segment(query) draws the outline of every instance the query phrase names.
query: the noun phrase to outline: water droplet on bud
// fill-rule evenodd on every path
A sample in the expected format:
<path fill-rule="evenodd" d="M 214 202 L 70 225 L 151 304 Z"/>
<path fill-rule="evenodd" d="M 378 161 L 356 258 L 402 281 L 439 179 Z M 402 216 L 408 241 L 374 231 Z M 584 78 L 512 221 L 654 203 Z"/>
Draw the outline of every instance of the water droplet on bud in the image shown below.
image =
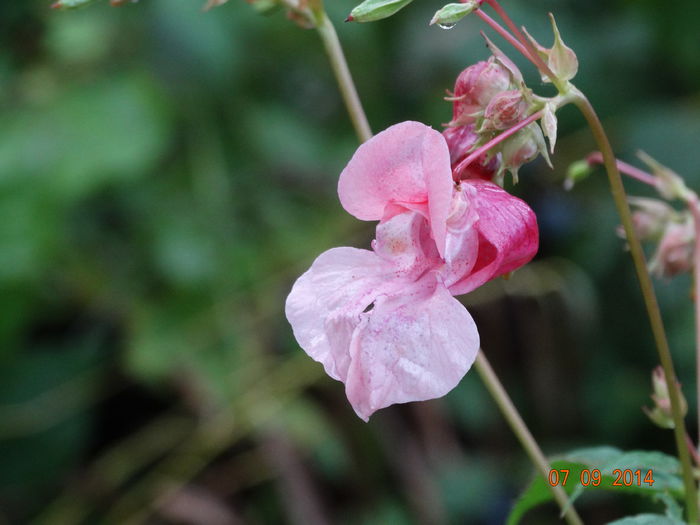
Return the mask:
<path fill-rule="evenodd" d="M 456 24 L 457 23 L 438 23 L 438 25 L 441 29 L 448 30 L 452 29 Z"/>

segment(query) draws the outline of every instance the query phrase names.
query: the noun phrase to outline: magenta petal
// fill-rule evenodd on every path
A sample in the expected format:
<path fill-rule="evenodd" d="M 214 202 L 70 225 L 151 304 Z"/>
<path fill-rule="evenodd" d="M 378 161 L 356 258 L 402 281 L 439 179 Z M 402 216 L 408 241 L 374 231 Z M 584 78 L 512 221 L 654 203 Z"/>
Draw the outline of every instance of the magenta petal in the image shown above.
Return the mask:
<path fill-rule="evenodd" d="M 434 238 L 441 254 L 443 250 L 445 238 L 445 225 L 453 187 L 449 153 L 446 142 L 439 132 L 421 123 L 408 121 L 388 128 L 360 146 L 340 176 L 338 190 L 341 203 L 348 212 L 362 220 L 380 220 L 386 217 L 387 205 L 396 205 L 415 210 L 420 209 L 420 204 L 428 202 L 428 212 Z"/>
<path fill-rule="evenodd" d="M 316 259 L 309 270 L 296 281 L 286 301 L 285 311 L 298 343 L 315 360 L 322 363 L 327 373 L 335 379 L 344 381 L 350 361 L 349 350 L 352 334 L 359 323 L 361 313 L 381 293 L 392 292 L 400 283 L 387 279 L 387 266 L 377 255 L 370 251 L 346 247 L 327 250 Z"/>
<path fill-rule="evenodd" d="M 496 277 L 512 271 L 530 261 L 537 252 L 539 239 L 537 223 L 535 214 L 525 202 L 511 195 L 497 185 L 486 181 L 472 180 L 464 180 L 461 185 L 469 184 L 477 190 L 472 200 L 479 218 L 474 226 L 478 233 L 479 242 L 476 262 L 468 275 L 449 287 L 451 294 L 456 295 L 467 293 L 488 281 Z"/>
<path fill-rule="evenodd" d="M 358 416 L 366 421 L 374 411 L 393 404 L 432 399 L 442 396 L 455 387 L 471 366 L 479 349 L 478 331 L 469 313 L 431 273 L 400 295 L 380 296 L 376 301 L 373 310 L 362 315 L 363 319 L 354 333 L 350 347 L 351 361 L 346 380 L 346 394 Z"/>

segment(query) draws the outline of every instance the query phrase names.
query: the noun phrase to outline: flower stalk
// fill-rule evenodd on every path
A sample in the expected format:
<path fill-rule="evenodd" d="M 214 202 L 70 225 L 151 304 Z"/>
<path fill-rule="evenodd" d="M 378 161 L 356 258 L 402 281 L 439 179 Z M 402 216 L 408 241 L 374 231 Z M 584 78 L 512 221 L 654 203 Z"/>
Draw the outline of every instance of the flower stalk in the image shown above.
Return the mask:
<path fill-rule="evenodd" d="M 531 42 L 526 37 L 517 27 L 505 11 L 500 5 L 497 0 L 485 0 L 494 10 L 504 22 L 508 28 L 516 38 L 528 52 L 525 56 L 537 66 L 538 70 L 547 76 L 557 88 L 561 92 L 565 91 L 558 78 L 541 58 Z"/>
<path fill-rule="evenodd" d="M 317 31 L 323 43 L 349 115 L 356 133 L 360 142 L 365 142 L 372 137 L 372 132 L 350 73 L 344 54 L 334 27 L 323 8 L 319 6 L 314 11 L 314 15 Z"/>
<path fill-rule="evenodd" d="M 698 424 L 700 427 L 700 264 L 697 263 L 700 261 L 700 204 L 696 195 L 694 193 L 688 204 L 690 210 L 692 215 L 695 233 L 695 243 L 693 257 L 693 299 L 695 307 L 696 357 L 696 373 L 697 385 L 696 389 L 697 401 L 697 410 Z M 699 435 L 697 447 L 694 447 L 696 454 L 700 448 L 700 437 Z"/>
<path fill-rule="evenodd" d="M 620 174 L 611 146 L 603 127 L 594 109 L 586 97 L 578 90 L 573 101 L 587 121 L 602 155 L 604 165 L 610 182 L 611 192 L 625 232 L 644 300 L 660 360 L 667 384 L 674 385 L 677 380 L 662 318 L 642 248 L 633 226 L 632 217 Z M 692 470 L 690 455 L 685 442 L 686 429 L 681 410 L 678 389 L 669 389 L 672 413 L 674 422 L 674 434 L 679 457 L 681 463 L 685 492 L 688 523 L 698 524 L 698 509 L 697 490 Z"/>
<path fill-rule="evenodd" d="M 484 354 L 483 350 L 480 350 L 475 361 L 475 367 L 490 394 L 498 406 L 511 429 L 519 441 L 539 473 L 547 481 L 551 468 L 545 456 L 527 427 Z M 562 510 L 563 516 L 569 525 L 582 525 L 583 523 L 561 486 L 547 483 L 550 491 Z"/>

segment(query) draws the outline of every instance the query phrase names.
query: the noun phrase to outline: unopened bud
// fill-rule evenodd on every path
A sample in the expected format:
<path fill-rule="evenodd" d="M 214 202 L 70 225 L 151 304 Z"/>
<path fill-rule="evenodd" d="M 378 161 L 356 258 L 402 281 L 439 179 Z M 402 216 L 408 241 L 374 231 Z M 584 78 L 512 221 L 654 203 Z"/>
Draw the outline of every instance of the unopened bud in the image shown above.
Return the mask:
<path fill-rule="evenodd" d="M 663 368 L 658 365 L 652 372 L 652 382 L 653 392 L 651 397 L 654 402 L 653 408 L 642 407 L 644 411 L 651 420 L 655 424 L 662 428 L 671 429 L 675 427 L 671 408 L 670 395 Z M 676 387 L 680 404 L 681 418 L 686 416 L 688 408 L 687 403 L 680 389 L 680 385 L 677 381 L 675 387 Z"/>
<path fill-rule="evenodd" d="M 466 126 L 450 127 L 443 131 L 443 135 L 447 143 L 450 154 L 451 164 L 453 169 L 465 158 L 473 151 L 479 137 L 474 131 L 474 125 L 464 125 Z M 500 162 L 497 155 L 488 156 L 485 152 L 472 162 L 458 175 L 460 179 L 478 178 L 488 180 L 492 180 L 498 168 Z"/>
<path fill-rule="evenodd" d="M 665 202 L 659 199 L 640 197 L 631 197 L 627 200 L 634 209 L 632 216 L 633 226 L 640 240 L 645 241 L 651 240 L 658 241 L 666 229 L 667 225 L 671 219 L 677 215 L 674 209 Z M 624 231 L 621 236 L 624 237 Z"/>
<path fill-rule="evenodd" d="M 649 168 L 656 179 L 656 189 L 665 199 L 676 199 L 687 200 L 692 191 L 688 189 L 683 180 L 682 177 L 669 168 L 661 164 L 643 151 L 639 151 L 637 155 Z"/>
<path fill-rule="evenodd" d="M 51 5 L 51 8 L 56 9 L 63 9 L 65 10 L 82 8 L 96 2 L 98 0 L 58 0 Z"/>
<path fill-rule="evenodd" d="M 510 73 L 506 68 L 492 57 L 487 61 L 481 61 L 474 64 L 462 71 L 456 80 L 454 92 L 453 120 L 452 125 L 462 125 L 474 122 L 476 113 L 484 110 L 490 101 L 498 94 L 511 88 Z"/>
<path fill-rule="evenodd" d="M 528 109 L 528 105 L 520 91 L 516 90 L 510 90 L 499 93 L 493 97 L 487 106 L 484 112 L 484 123 L 479 131 L 498 130 L 504 130 L 513 126 L 522 120 L 526 115 Z"/>
<path fill-rule="evenodd" d="M 346 21 L 366 22 L 370 22 L 386 18 L 394 14 L 412 2 L 412 0 L 366 0 L 352 10 Z"/>
<path fill-rule="evenodd" d="M 436 23 L 442 27 L 452 27 L 459 21 L 479 7 L 481 2 L 478 0 L 466 0 L 465 2 L 459 3 L 451 3 L 444 6 L 436 12 L 430 22 L 430 26 Z"/>
<path fill-rule="evenodd" d="M 524 164 L 533 160 L 541 153 L 544 157 L 548 164 L 550 163 L 541 129 L 536 123 L 532 123 L 504 141 L 502 149 L 503 167 L 509 170 L 513 176 L 515 182 L 517 182 L 517 174 L 520 167 Z"/>
<path fill-rule="evenodd" d="M 204 6 L 202 10 L 207 11 L 215 7 L 217 7 L 224 4 L 228 2 L 228 0 L 208 0 Z"/>
<path fill-rule="evenodd" d="M 670 221 L 667 225 L 655 254 L 650 264 L 650 270 L 659 277 L 673 277 L 680 274 L 689 272 L 693 268 L 694 259 L 693 254 L 695 242 L 695 230 L 691 219 L 688 215 L 682 222 Z"/>
<path fill-rule="evenodd" d="M 567 174 L 564 183 L 564 188 L 568 191 L 572 189 L 576 184 L 584 180 L 592 173 L 593 169 L 587 160 L 579 160 L 571 164 L 567 170 Z"/>

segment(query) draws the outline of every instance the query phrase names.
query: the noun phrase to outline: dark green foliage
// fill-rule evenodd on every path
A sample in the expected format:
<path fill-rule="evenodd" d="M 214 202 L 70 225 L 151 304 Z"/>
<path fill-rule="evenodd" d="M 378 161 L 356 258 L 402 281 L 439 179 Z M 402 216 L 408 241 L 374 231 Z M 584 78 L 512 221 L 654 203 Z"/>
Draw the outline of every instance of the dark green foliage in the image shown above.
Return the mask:
<path fill-rule="evenodd" d="M 122 523 L 132 519 L 182 523 L 192 502 L 249 523 L 312 522 L 320 514 L 332 523 L 491 523 L 504 521 L 517 495 L 531 478 L 531 468 L 473 373 L 444 401 L 388 409 L 366 425 L 353 416 L 341 388 L 299 350 L 284 318 L 283 303 L 293 281 L 321 251 L 337 245 L 368 247 L 372 226 L 355 221 L 340 208 L 335 191 L 337 177 L 357 145 L 317 35 L 295 27 L 280 12 L 262 17 L 244 2 L 233 1 L 203 14 L 199 0 L 146 0 L 114 10 L 105 2 L 69 13 L 49 9 L 50 1 L 0 2 L 0 523 Z M 639 408 L 649 400 L 651 370 L 657 363 L 631 265 L 615 232 L 616 219 L 603 175 L 593 174 L 570 194 L 560 189 L 567 165 L 594 147 L 580 117 L 569 107 L 562 112 L 554 173 L 540 163 L 523 169 L 517 192 L 535 207 L 542 232 L 541 259 L 506 282 L 500 280 L 464 298 L 480 327 L 483 345 L 547 453 L 600 443 L 674 453 L 671 434 L 652 427 Z M 577 51 L 581 65 L 576 84 L 589 95 L 609 127 L 619 155 L 629 160 L 638 147 L 685 176 L 697 190 L 700 123 L 696 2 L 579 2 L 502 0 L 513 16 L 549 46 L 548 10 L 554 11 L 565 42 Z M 408 118 L 438 127 L 450 119 L 451 107 L 441 99 L 463 67 L 486 56 L 477 20 L 469 16 L 449 33 L 427 24 L 441 4 L 416 2 L 389 20 L 364 25 L 340 23 L 355 4 L 328 2 L 374 131 Z M 693 324 L 687 277 L 657 284 L 680 376 L 693 415 Z M 647 498 L 610 498 L 587 492 L 577 503 L 583 515 L 610 521 L 629 514 L 660 511 L 662 504 Z M 535 90 L 547 93 L 532 70 L 518 60 Z M 545 507 L 535 523 L 557 523 L 556 511 Z"/>

